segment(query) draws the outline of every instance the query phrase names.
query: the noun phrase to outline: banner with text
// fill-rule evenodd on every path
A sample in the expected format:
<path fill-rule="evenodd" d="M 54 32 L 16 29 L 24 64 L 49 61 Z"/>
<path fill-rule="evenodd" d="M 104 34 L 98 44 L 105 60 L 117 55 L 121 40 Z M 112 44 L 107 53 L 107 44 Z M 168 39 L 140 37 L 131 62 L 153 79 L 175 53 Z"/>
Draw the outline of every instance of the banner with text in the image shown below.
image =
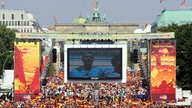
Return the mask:
<path fill-rule="evenodd" d="M 40 42 L 15 42 L 14 45 L 14 98 L 15 96 L 14 101 L 21 100 L 22 97 L 28 95 L 34 95 L 34 94 L 39 92 L 40 90 L 40 52 Z"/>
<path fill-rule="evenodd" d="M 71 33 L 65 34 L 67 33 L 16 33 L 16 38 L 39 38 L 37 39 L 42 38 L 40 39 L 44 38 L 48 38 L 50 39 L 52 38 L 61 40 L 62 39 L 68 40 L 73 39 L 71 40 L 76 39 L 99 39 L 97 40 L 104 39 L 158 39 L 156 38 L 161 39 L 166 39 L 175 38 L 174 32 L 168 32 L 166 33 L 146 33 L 148 34 L 144 33 L 121 33 L 123 34 L 119 33 L 77 33 L 75 34 Z"/>
<path fill-rule="evenodd" d="M 152 41 L 151 44 L 151 54 L 150 58 L 151 72 L 151 98 L 155 101 L 168 101 L 175 100 L 176 84 L 176 42 L 174 41 L 164 42 L 158 41 L 160 42 L 154 41 Z"/>

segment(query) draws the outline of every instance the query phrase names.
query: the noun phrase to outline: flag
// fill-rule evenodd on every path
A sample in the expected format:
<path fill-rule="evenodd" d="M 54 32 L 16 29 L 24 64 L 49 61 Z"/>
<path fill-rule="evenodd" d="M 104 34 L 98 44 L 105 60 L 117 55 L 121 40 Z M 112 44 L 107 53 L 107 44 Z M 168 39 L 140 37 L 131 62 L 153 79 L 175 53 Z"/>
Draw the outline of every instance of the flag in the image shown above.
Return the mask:
<path fill-rule="evenodd" d="M 140 104 L 141 100 L 139 99 L 135 100 L 131 100 L 133 101 L 131 102 L 133 105 L 137 105 Z"/>
<path fill-rule="evenodd" d="M 130 98 L 124 98 L 124 102 L 132 102 L 132 99 Z"/>
<path fill-rule="evenodd" d="M 51 102 L 55 102 L 55 99 L 54 98 L 50 98 Z"/>
<path fill-rule="evenodd" d="M 101 83 L 100 85 L 105 88 L 106 86 L 107 88 L 107 83 Z"/>
<path fill-rule="evenodd" d="M 160 4 L 161 3 L 165 0 L 160 0 Z"/>
<path fill-rule="evenodd" d="M 185 0 L 184 0 L 183 1 L 181 4 L 181 6 L 187 3 L 186 2 Z"/>
<path fill-rule="evenodd" d="M 65 95 L 63 93 L 60 98 L 63 99 L 65 98 Z"/>
<path fill-rule="evenodd" d="M 57 105 L 59 108 L 62 107 L 63 103 L 61 102 L 57 102 Z"/>
<path fill-rule="evenodd" d="M 74 99 L 78 102 L 82 102 L 83 100 L 81 98 L 77 97 Z"/>
<path fill-rule="evenodd" d="M 143 27 L 144 30 L 148 25 L 149 24 L 145 24 Z"/>
<path fill-rule="evenodd" d="M 35 96 L 34 100 L 42 99 L 40 98 L 43 96 L 37 95 L 39 96 Z"/>

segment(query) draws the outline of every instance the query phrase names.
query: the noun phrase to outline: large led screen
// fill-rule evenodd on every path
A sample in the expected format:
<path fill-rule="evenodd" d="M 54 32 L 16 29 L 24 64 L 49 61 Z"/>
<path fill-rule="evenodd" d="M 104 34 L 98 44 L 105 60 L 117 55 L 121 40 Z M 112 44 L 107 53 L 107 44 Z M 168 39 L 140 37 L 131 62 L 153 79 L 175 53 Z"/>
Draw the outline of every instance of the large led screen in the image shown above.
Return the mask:
<path fill-rule="evenodd" d="M 123 72 L 123 48 L 105 47 L 101 48 L 103 47 L 74 47 L 76 48 L 71 47 L 69 48 L 67 48 L 67 70 L 66 68 L 67 74 L 67 79 L 70 80 L 97 80 L 95 81 L 102 80 L 122 80 Z"/>

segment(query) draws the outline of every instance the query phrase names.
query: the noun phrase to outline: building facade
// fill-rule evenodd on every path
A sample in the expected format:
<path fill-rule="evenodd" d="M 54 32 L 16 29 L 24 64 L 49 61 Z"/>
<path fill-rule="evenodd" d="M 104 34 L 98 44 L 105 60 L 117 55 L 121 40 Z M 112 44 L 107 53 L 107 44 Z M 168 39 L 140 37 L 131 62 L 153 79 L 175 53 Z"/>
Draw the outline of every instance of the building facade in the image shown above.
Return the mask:
<path fill-rule="evenodd" d="M 91 16 L 87 16 L 87 18 L 85 19 L 80 16 L 80 18 L 74 20 L 75 23 L 73 24 L 56 24 L 55 26 L 57 34 L 58 33 L 83 33 L 90 34 L 88 33 L 95 34 L 93 33 L 104 34 L 108 34 L 129 33 L 133 33 L 135 29 L 136 29 L 140 26 L 137 24 L 130 24 L 122 23 L 124 24 L 112 23 L 108 23 L 106 20 L 106 19 L 105 15 L 102 16 L 99 11 L 98 4 L 98 2 L 95 2 L 96 6 L 93 7 L 93 11 Z"/>
<path fill-rule="evenodd" d="M 40 32 L 42 31 L 40 26 L 38 22 L 35 19 L 32 14 L 27 12 L 28 11 L 22 10 L 14 10 L 10 9 L 12 10 L 6 9 L 0 9 L 0 24 L 4 25 L 8 28 L 17 30 L 19 32 L 31 32 L 29 33 L 36 32 Z"/>
<path fill-rule="evenodd" d="M 133 33 L 135 29 L 139 28 L 137 24 L 114 24 L 104 23 L 90 24 L 84 23 L 86 24 L 59 24 L 55 25 L 56 31 L 56 32 L 61 33 Z"/>
<path fill-rule="evenodd" d="M 192 23 L 192 10 L 163 10 L 161 13 L 152 24 L 152 32 L 157 32 L 157 30 L 159 27 L 163 27 L 173 24 L 181 25 L 185 24 L 189 24 Z"/>

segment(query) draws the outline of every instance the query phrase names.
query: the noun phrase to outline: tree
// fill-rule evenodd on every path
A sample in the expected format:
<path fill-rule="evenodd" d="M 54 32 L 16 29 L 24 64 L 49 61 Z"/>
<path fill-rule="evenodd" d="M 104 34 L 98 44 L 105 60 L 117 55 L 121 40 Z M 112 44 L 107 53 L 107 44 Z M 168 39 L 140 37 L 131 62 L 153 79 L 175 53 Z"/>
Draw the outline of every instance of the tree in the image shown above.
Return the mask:
<path fill-rule="evenodd" d="M 3 74 L 3 65 L 5 60 L 7 59 L 6 63 L 4 67 L 10 69 L 12 66 L 13 68 L 13 57 L 12 57 L 7 58 L 8 57 L 10 54 L 11 53 L 6 53 L 4 52 L 8 52 L 12 51 L 12 54 L 14 50 L 14 46 L 15 34 L 16 30 L 12 30 L 5 27 L 7 26 L 3 25 L 0 24 L 0 48 L 1 46 L 0 51 L 0 76 L 4 75 Z"/>
<path fill-rule="evenodd" d="M 54 63 L 51 63 L 49 69 L 48 74 L 47 72 L 47 76 L 52 76 L 55 72 L 56 70 L 54 65 L 52 64 Z"/>
<path fill-rule="evenodd" d="M 192 24 L 188 24 L 179 26 L 175 24 L 172 24 L 167 27 L 163 27 L 158 29 L 159 31 L 164 32 L 175 32 L 175 37 L 177 45 L 176 48 L 177 49 L 176 56 L 177 71 L 176 74 L 177 86 L 182 87 L 184 89 L 192 90 L 192 57 Z"/>

